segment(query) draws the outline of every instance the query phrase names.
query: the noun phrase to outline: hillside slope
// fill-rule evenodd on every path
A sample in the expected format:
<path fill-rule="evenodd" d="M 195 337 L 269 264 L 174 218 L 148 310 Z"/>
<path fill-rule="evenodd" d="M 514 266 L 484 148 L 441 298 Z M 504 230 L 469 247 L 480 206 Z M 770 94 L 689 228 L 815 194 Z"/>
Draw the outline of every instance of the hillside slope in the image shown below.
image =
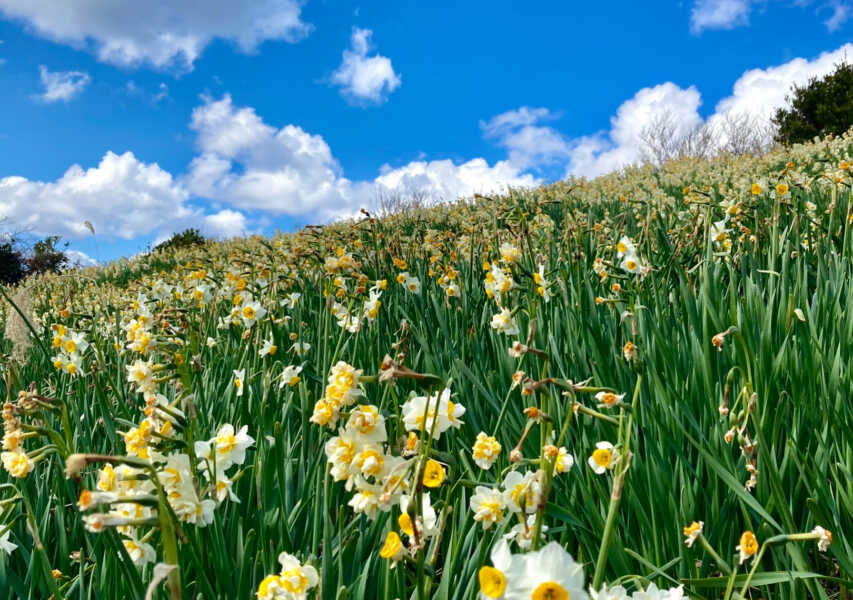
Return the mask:
<path fill-rule="evenodd" d="M 6 557 L 0 551 L 0 597 L 142 598 L 160 563 L 173 564 L 161 597 L 300 598 L 400 598 L 549 597 L 580 598 L 606 581 L 633 590 L 682 586 L 691 598 L 725 597 L 826 598 L 853 580 L 853 407 L 853 331 L 851 161 L 852 135 L 753 158 L 689 160 L 471 200 L 264 238 L 254 237 L 165 252 L 31 281 L 35 342 L 24 365 L 6 360 L 3 471 L 0 475 L 0 537 L 18 546 Z M 505 535 L 513 558 L 501 555 Z"/>

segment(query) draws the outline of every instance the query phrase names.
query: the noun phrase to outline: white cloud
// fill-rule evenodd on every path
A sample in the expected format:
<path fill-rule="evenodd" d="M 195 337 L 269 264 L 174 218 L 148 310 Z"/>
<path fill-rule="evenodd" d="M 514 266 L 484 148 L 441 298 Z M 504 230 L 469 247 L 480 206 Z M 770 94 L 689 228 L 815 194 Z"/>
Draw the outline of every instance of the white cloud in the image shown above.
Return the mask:
<path fill-rule="evenodd" d="M 204 223 L 202 227 L 202 232 L 210 236 L 224 238 L 231 238 L 243 235 L 247 232 L 246 217 L 242 213 L 228 209 L 224 209 L 214 214 L 208 215 L 204 218 Z"/>
<path fill-rule="evenodd" d="M 390 59 L 378 54 L 369 57 L 371 30 L 354 28 L 351 37 L 351 47 L 343 52 L 341 65 L 331 74 L 330 81 L 333 85 L 340 86 L 342 95 L 346 98 L 357 103 L 367 103 L 380 104 L 387 100 L 388 95 L 401 86 L 401 79 L 394 71 Z"/>
<path fill-rule="evenodd" d="M 174 181 L 171 175 L 156 164 L 147 164 L 140 161 L 130 152 L 118 155 L 108 151 L 97 167 L 85 169 L 77 165 L 71 167 L 55 182 L 32 181 L 22 177 L 0 177 L 0 216 L 7 219 L 12 227 L 41 235 L 58 234 L 68 238 L 78 238 L 92 235 L 83 222 L 89 220 L 99 235 L 129 239 L 148 234 L 162 226 L 181 219 L 188 220 L 199 216 L 200 211 L 184 204 L 188 194 Z"/>
<path fill-rule="evenodd" d="M 90 77 L 87 73 L 78 71 L 54 72 L 49 71 L 43 64 L 39 66 L 41 84 L 44 88 L 44 92 L 35 97 L 44 102 L 49 103 L 60 101 L 67 102 L 82 91 L 90 83 Z"/>
<path fill-rule="evenodd" d="M 139 85 L 135 81 L 131 80 L 126 83 L 124 88 L 127 95 L 134 98 L 139 98 L 155 106 L 161 102 L 170 98 L 169 93 L 169 89 L 166 83 L 161 82 L 157 88 L 157 91 L 151 91 Z"/>
<path fill-rule="evenodd" d="M 702 122 L 697 110 L 701 102 L 701 97 L 694 85 L 684 90 L 670 81 L 656 86 L 642 89 L 619 107 L 615 116 L 611 118 L 611 127 L 608 133 L 603 132 L 573 140 L 567 173 L 594 177 L 640 160 L 643 144 L 641 138 L 644 129 L 657 118 L 665 114 L 673 115 L 675 122 L 680 124 L 684 133 Z"/>
<path fill-rule="evenodd" d="M 72 249 L 65 249 L 63 252 L 69 260 L 69 267 L 85 267 L 97 265 L 97 261 L 81 251 Z"/>
<path fill-rule="evenodd" d="M 824 23 L 824 24 L 830 32 L 836 32 L 846 22 L 853 16 L 853 7 L 850 2 L 843 0 L 832 0 L 826 7 L 830 9 L 832 14 Z"/>
<path fill-rule="evenodd" d="M 691 30 L 694 34 L 698 34 L 707 29 L 730 29 L 748 24 L 752 0 L 696 0 L 691 13 Z"/>
<path fill-rule="evenodd" d="M 731 29 L 742 26 L 748 26 L 750 14 L 754 5 L 766 4 L 767 0 L 695 0 L 691 13 L 690 27 L 692 33 L 697 35 L 707 29 Z M 830 32 L 835 32 L 848 20 L 853 16 L 853 3 L 849 0 L 794 0 L 793 5 L 803 9 L 811 8 L 818 14 L 830 11 L 830 15 L 823 23 Z"/>
<path fill-rule="evenodd" d="M 553 120 L 558 117 L 546 108 L 533 108 L 525 106 L 518 109 L 507 111 L 485 122 L 481 120 L 480 125 L 486 139 L 495 139 L 499 145 L 506 148 L 509 152 L 508 162 L 520 170 L 545 166 L 565 159 L 570 156 L 570 146 L 566 139 L 555 129 L 537 124 L 541 121 Z"/>
<path fill-rule="evenodd" d="M 277 129 L 264 123 L 251 107 L 236 108 L 228 94 L 219 101 L 206 98 L 204 104 L 194 109 L 190 126 L 197 134 L 197 143 L 201 154 L 192 160 L 186 182 L 193 194 L 247 209 L 261 210 L 279 214 L 300 215 L 324 209 L 336 212 L 346 203 L 345 193 L 346 180 L 339 180 L 340 169 L 328 146 L 321 136 L 309 134 L 293 124 Z"/>
<path fill-rule="evenodd" d="M 746 113 L 760 117 L 769 118 L 776 109 L 787 104 L 785 98 L 791 91 L 792 85 L 805 85 L 811 77 L 822 77 L 833 71 L 836 65 L 853 56 L 853 44 L 847 43 L 836 50 L 823 53 L 813 60 L 797 58 L 781 65 L 762 69 L 748 70 L 735 81 L 732 94 L 718 102 L 715 108 L 716 114 L 732 113 L 739 114 Z"/>
<path fill-rule="evenodd" d="M 451 201 L 463 196 L 470 196 L 476 193 L 487 193 L 503 190 L 508 186 L 515 187 L 528 187 L 536 185 L 537 181 L 532 175 L 521 173 L 518 168 L 507 161 L 499 161 L 490 166 L 484 158 L 476 158 L 457 165 L 450 160 L 414 161 L 393 170 L 387 165 L 382 167 L 380 175 L 371 184 L 374 193 L 379 190 L 402 191 L 426 191 L 434 200 Z"/>
<path fill-rule="evenodd" d="M 320 135 L 312 134 L 295 125 L 287 125 L 279 129 L 265 123 L 251 107 L 235 107 L 230 96 L 226 95 L 220 100 L 205 98 L 203 104 L 194 110 L 190 127 L 196 132 L 200 154 L 193 160 L 183 182 L 193 195 L 242 209 L 260 211 L 275 215 L 303 216 L 323 220 L 355 214 L 361 207 L 372 209 L 379 193 L 390 191 L 423 192 L 433 198 L 448 200 L 478 192 L 489 192 L 508 186 L 534 185 L 535 179 L 507 161 L 500 161 L 491 166 L 484 159 L 474 159 L 458 165 L 449 160 L 415 161 L 398 168 L 383 166 L 375 180 L 355 181 L 347 179 L 328 145 Z"/>
<path fill-rule="evenodd" d="M 189 70 L 211 41 L 218 38 L 234 42 L 243 52 L 252 52 L 265 40 L 299 41 L 310 32 L 311 27 L 301 21 L 301 2 L 297 0 L 207 0 L 201 4 L 194 0 L 145 1 L 129 0 L 94 1 L 84 0 L 0 0 L 0 12 L 8 18 L 21 20 L 40 36 L 79 48 L 92 48 L 101 61 L 127 66 L 135 66 L 145 62 L 161 69 L 172 65 Z"/>
<path fill-rule="evenodd" d="M 829 73 L 846 57 L 853 56 L 853 44 L 848 43 L 833 51 L 823 53 L 813 60 L 798 58 L 778 66 L 747 71 L 735 81 L 731 94 L 717 103 L 712 114 L 705 120 L 700 116 L 701 95 L 694 86 L 684 89 L 671 82 L 641 89 L 635 96 L 622 104 L 612 118 L 609 131 L 575 139 L 570 142 L 571 151 L 567 174 L 596 176 L 639 161 L 643 145 L 640 137 L 644 129 L 653 123 L 656 118 L 668 113 L 681 127 L 679 135 L 705 123 L 713 126 L 721 123 L 728 115 L 746 115 L 765 122 L 773 115 L 776 109 L 787 105 L 786 98 L 793 85 L 804 85 L 811 77 L 820 77 Z"/>

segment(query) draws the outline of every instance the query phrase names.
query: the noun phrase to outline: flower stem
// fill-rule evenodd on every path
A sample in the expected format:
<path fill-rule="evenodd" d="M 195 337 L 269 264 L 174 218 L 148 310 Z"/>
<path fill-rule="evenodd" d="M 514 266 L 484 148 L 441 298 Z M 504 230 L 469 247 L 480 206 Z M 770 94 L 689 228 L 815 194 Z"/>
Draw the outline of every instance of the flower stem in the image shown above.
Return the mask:
<path fill-rule="evenodd" d="M 601 546 L 597 560 L 593 580 L 593 589 L 599 590 L 603 581 L 608 550 L 612 539 L 616 518 L 622 495 L 625 480 L 630 463 L 630 445 L 632 425 L 635 414 L 642 382 L 642 374 L 639 374 L 633 396 L 631 413 L 628 426 L 625 435 L 625 446 L 620 459 L 616 467 L 617 472 L 614 477 L 609 508 L 605 523 Z"/>

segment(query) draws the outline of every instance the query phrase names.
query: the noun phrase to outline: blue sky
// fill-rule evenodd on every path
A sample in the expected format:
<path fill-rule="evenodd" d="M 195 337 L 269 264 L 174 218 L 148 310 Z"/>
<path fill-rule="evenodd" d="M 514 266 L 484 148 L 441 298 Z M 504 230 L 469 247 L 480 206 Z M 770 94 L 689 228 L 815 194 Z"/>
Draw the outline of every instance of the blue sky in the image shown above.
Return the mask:
<path fill-rule="evenodd" d="M 791 84 L 826 72 L 846 54 L 853 58 L 853 0 L 701 0 L 676 3 L 527 3 L 503 1 L 454 3 L 261 0 L 208 0 L 203 16 L 191 0 L 86 2 L 79 0 L 0 0 L 0 211 L 5 228 L 64 236 L 75 250 L 100 261 L 134 253 L 176 231 L 192 225 L 215 237 L 274 231 L 351 215 L 363 207 L 374 208 L 378 195 L 422 191 L 439 200 L 575 175 L 594 176 L 640 159 L 638 134 L 655 116 L 667 111 L 687 128 L 710 122 L 726 113 L 747 113 L 764 118 L 781 103 Z M 95 236 L 82 224 L 93 223 Z"/>

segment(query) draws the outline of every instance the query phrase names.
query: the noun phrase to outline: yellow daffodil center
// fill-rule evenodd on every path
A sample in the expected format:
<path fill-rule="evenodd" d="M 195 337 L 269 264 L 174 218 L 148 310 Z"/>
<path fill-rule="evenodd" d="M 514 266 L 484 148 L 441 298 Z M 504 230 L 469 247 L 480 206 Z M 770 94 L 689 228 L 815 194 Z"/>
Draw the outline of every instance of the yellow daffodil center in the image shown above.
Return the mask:
<path fill-rule="evenodd" d="M 224 434 L 217 437 L 217 447 L 218 451 L 222 454 L 226 454 L 231 451 L 236 443 L 236 438 L 234 434 Z"/>
<path fill-rule="evenodd" d="M 360 470 L 367 475 L 377 475 L 381 472 L 383 463 L 383 457 L 376 450 L 370 449 L 360 453 L 357 459 L 357 463 Z"/>
<path fill-rule="evenodd" d="M 257 595 L 260 598 L 267 598 L 271 592 L 271 587 L 282 587 L 282 581 L 280 577 L 276 575 L 270 575 L 263 579 L 258 588 Z"/>
<path fill-rule="evenodd" d="M 743 552 L 748 555 L 752 555 L 756 553 L 758 549 L 758 542 L 754 534 L 750 531 L 745 531 L 742 535 L 740 539 L 740 547 Z"/>
<path fill-rule="evenodd" d="M 540 584 L 533 592 L 531 596 L 531 600 L 571 600 L 568 591 L 558 583 L 551 581 Z"/>
<path fill-rule="evenodd" d="M 250 320 L 255 318 L 255 312 L 254 308 L 248 305 L 242 309 L 242 313 L 243 317 Z"/>
<path fill-rule="evenodd" d="M 683 532 L 685 536 L 690 536 L 702 528 L 698 522 L 694 521 L 688 526 L 683 528 Z"/>
<path fill-rule="evenodd" d="M 595 463 L 602 467 L 606 467 L 610 464 L 612 457 L 612 452 L 608 449 L 603 449 L 599 448 L 599 449 L 594 450 L 592 456 Z"/>
<path fill-rule="evenodd" d="M 288 592 L 298 594 L 303 592 L 306 588 L 308 584 L 307 578 L 303 575 L 301 571 L 297 569 L 293 569 L 291 570 L 282 572 L 280 579 L 282 587 Z"/>
<path fill-rule="evenodd" d="M 478 577 L 480 586 L 480 590 L 482 594 L 490 598 L 498 598 L 502 596 L 506 587 L 506 579 L 503 573 L 499 570 L 493 567 L 488 566 L 484 566 L 479 570 Z"/>

